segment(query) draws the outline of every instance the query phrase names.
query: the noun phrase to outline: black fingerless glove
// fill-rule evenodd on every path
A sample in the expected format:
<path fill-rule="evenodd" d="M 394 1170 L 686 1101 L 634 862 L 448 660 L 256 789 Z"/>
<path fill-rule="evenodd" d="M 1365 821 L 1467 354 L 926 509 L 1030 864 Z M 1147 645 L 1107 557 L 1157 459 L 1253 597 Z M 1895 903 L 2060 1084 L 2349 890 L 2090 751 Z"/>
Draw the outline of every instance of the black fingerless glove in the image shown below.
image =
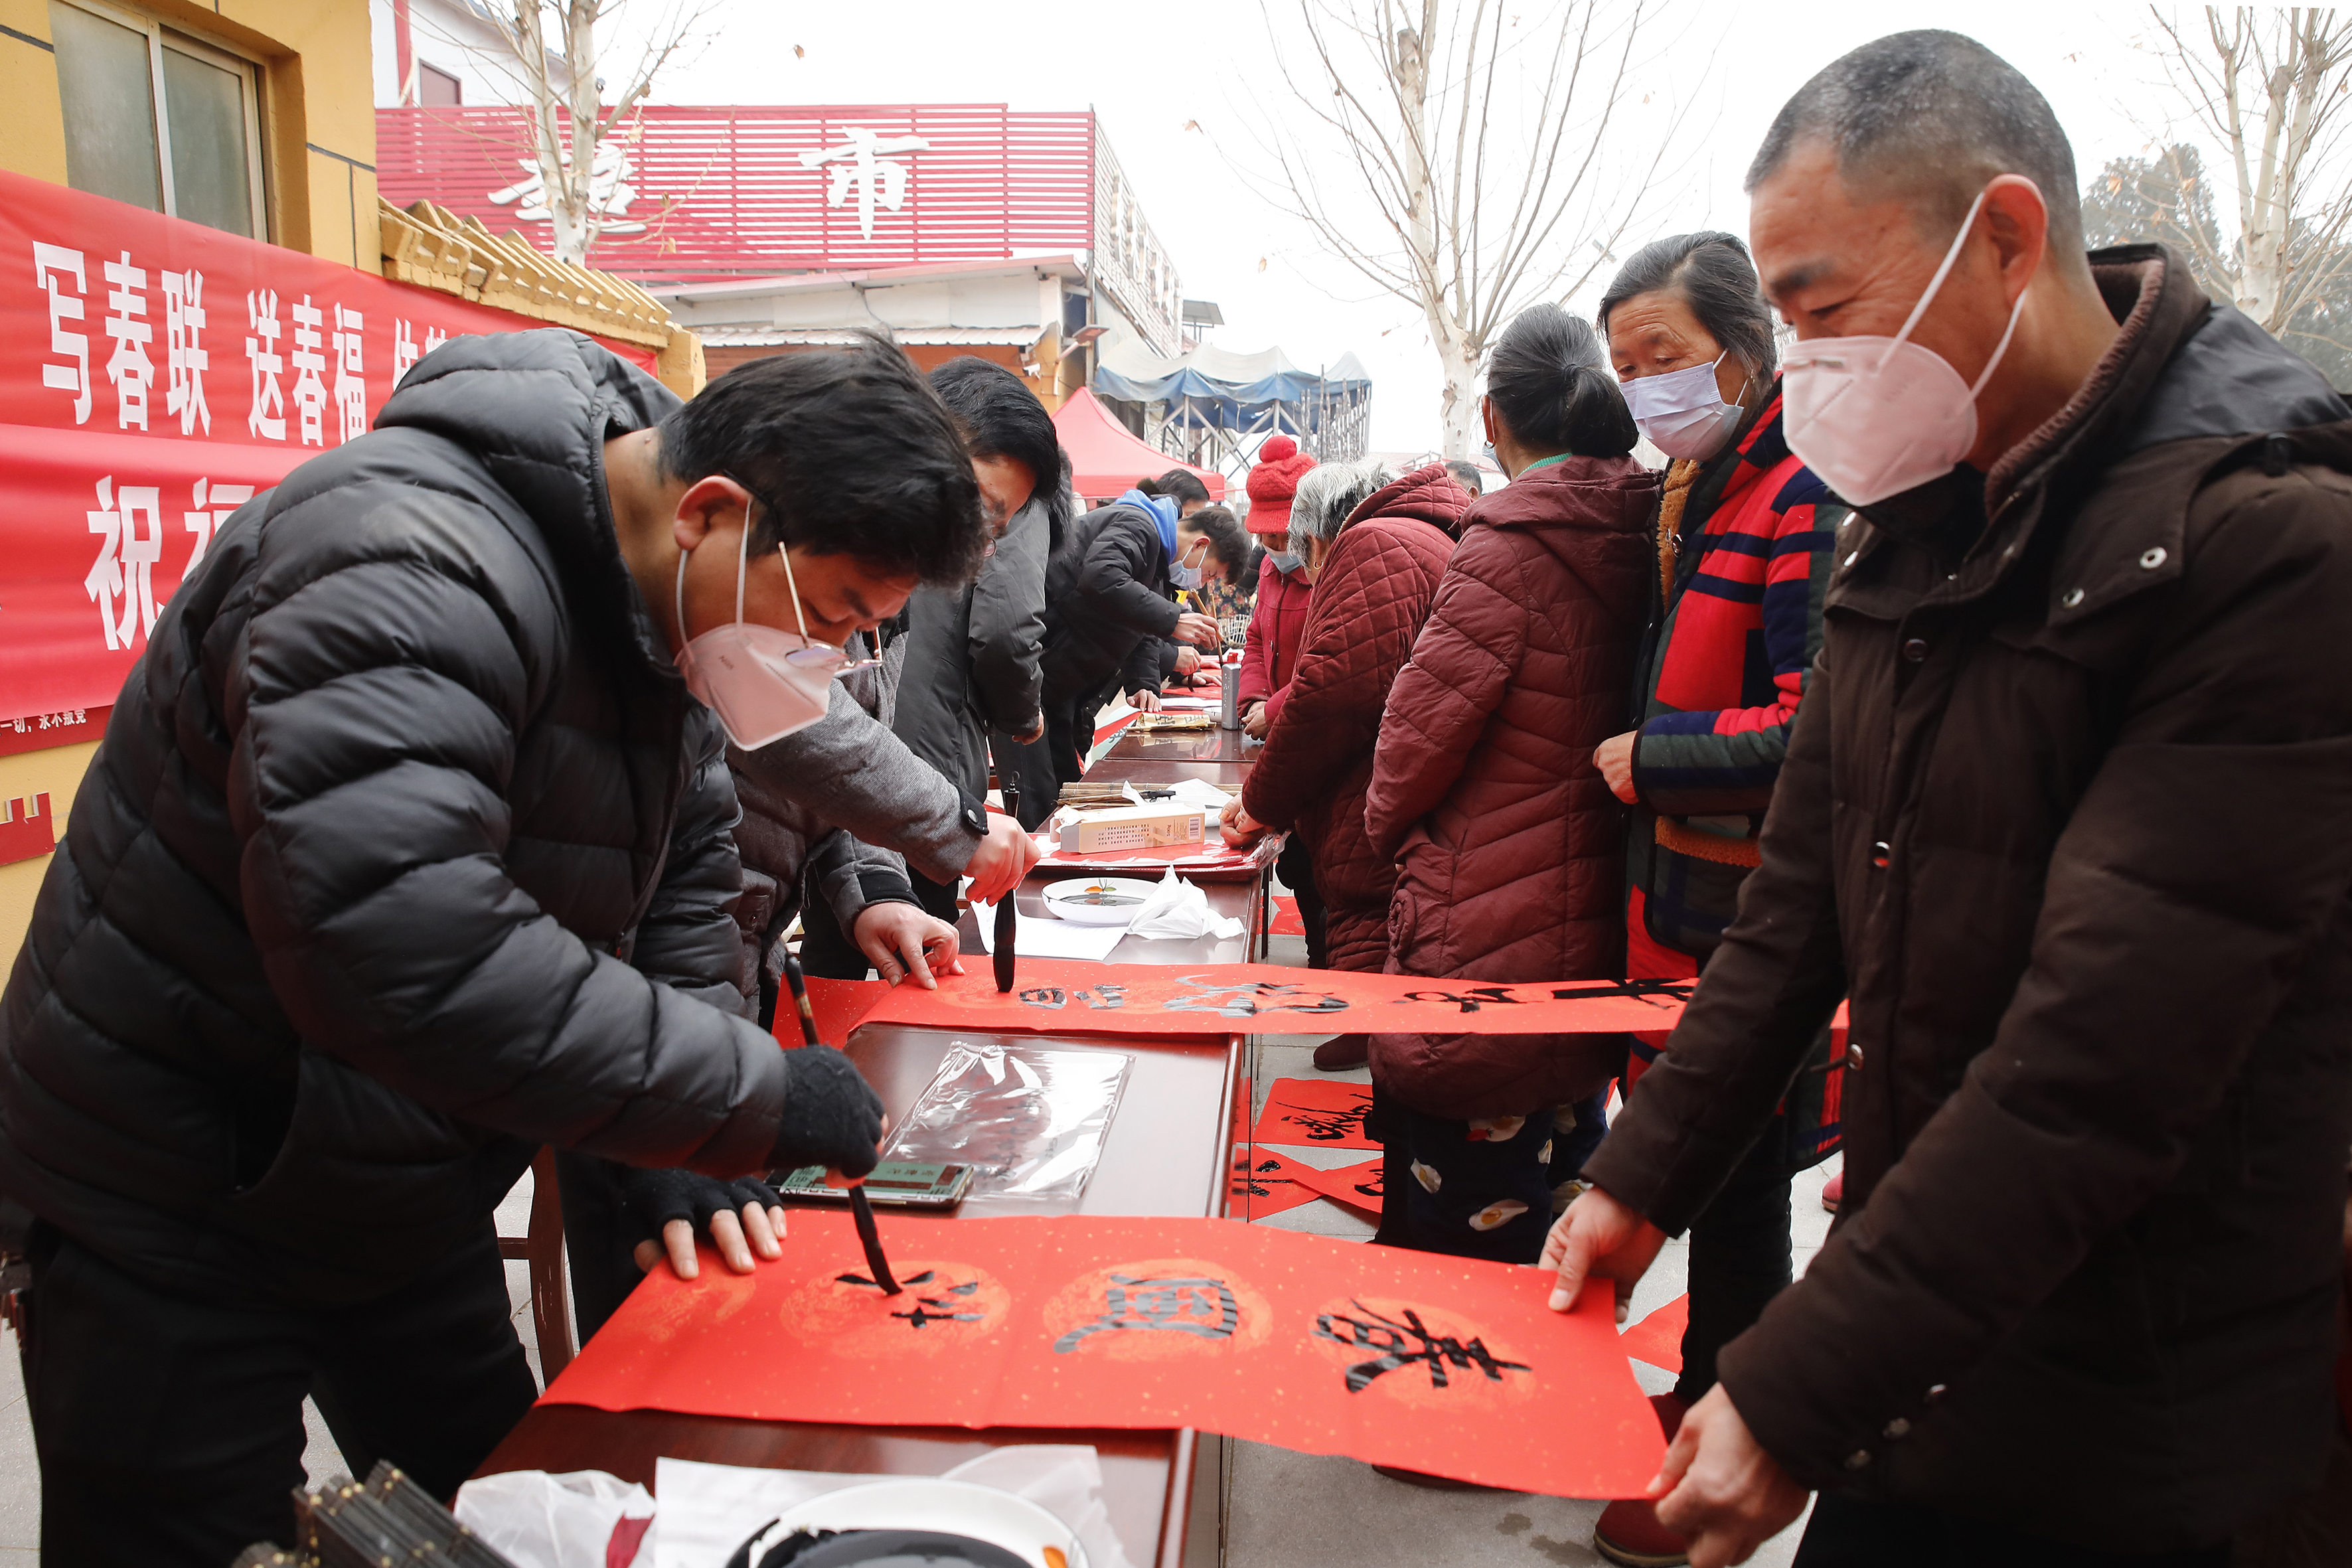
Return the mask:
<path fill-rule="evenodd" d="M 750 1176 L 725 1182 L 680 1169 L 628 1169 L 623 1173 L 619 1185 L 621 1202 L 638 1238 L 659 1240 L 666 1224 L 674 1219 L 689 1219 L 698 1236 L 708 1236 L 711 1218 L 719 1213 L 738 1213 L 750 1204 L 770 1208 L 781 1202 L 775 1191 L 762 1181 Z"/>
<path fill-rule="evenodd" d="M 780 1169 L 819 1164 L 857 1177 L 870 1173 L 877 1163 L 883 1110 L 881 1100 L 842 1052 L 828 1046 L 809 1046 L 785 1052 L 786 1076 L 785 1098 L 772 1164 Z"/>

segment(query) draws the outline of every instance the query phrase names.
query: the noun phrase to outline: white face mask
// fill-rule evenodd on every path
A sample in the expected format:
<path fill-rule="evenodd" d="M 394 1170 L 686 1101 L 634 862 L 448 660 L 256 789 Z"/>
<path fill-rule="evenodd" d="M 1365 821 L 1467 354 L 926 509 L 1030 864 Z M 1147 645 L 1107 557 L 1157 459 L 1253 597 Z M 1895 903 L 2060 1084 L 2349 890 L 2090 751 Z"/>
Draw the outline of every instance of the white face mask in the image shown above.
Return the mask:
<path fill-rule="evenodd" d="M 1861 507 L 1914 489 L 1951 471 L 1973 447 L 1977 437 L 1975 399 L 2001 362 L 2021 314 L 2025 295 L 2021 291 L 2003 334 L 1973 387 L 1943 357 L 1908 339 L 1955 264 L 1985 198 L 1981 191 L 1923 295 L 1895 338 L 1869 335 L 1811 340 L 1791 350 L 1784 371 L 1785 435 L 1791 451 L 1842 500 Z"/>
<path fill-rule="evenodd" d="M 677 656 L 676 663 L 692 695 L 716 712 L 730 741 L 743 751 L 756 750 L 818 721 L 828 710 L 833 679 L 841 672 L 874 667 L 879 660 L 851 661 L 841 649 L 809 638 L 788 552 L 779 545 L 801 635 L 742 620 L 750 527 L 747 518 L 739 548 L 735 620 L 692 637 Z M 680 636 L 687 630 L 682 589 L 688 556 L 682 552 L 677 578 L 677 611 Z"/>
<path fill-rule="evenodd" d="M 1719 452 L 1736 429 L 1744 412 L 1740 405 L 1722 401 L 1716 372 L 1727 352 L 1717 361 L 1622 382 L 1621 386 L 1630 412 L 1643 435 L 1669 458 L 1704 460 Z"/>

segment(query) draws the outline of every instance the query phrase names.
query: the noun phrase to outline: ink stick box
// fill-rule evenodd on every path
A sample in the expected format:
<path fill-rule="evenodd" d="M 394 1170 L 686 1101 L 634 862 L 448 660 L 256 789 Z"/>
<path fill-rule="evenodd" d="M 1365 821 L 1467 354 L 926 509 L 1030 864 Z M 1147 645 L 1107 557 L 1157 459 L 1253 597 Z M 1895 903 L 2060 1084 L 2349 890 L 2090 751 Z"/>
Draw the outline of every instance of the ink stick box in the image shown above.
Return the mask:
<path fill-rule="evenodd" d="M 1079 811 L 1063 823 L 1058 829 L 1058 850 L 1065 854 L 1095 854 L 1202 845 L 1204 841 L 1204 814 L 1200 808 L 1167 803 Z"/>

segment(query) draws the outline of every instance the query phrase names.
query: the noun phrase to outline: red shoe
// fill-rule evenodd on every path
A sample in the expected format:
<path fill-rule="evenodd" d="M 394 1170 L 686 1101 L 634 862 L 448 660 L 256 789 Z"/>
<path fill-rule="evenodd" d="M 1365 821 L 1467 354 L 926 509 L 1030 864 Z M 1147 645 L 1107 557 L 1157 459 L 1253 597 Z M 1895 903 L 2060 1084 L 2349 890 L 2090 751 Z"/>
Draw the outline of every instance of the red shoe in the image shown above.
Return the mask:
<path fill-rule="evenodd" d="M 1368 1035 L 1360 1033 L 1339 1035 L 1316 1047 L 1313 1058 L 1314 1066 L 1320 1071 L 1332 1072 L 1345 1071 L 1365 1066 L 1369 1058 Z"/>
<path fill-rule="evenodd" d="M 1839 1172 L 1832 1175 L 1825 1184 L 1822 1194 L 1822 1205 L 1825 1211 L 1834 1214 L 1838 1212 L 1843 1198 L 1843 1173 L 1842 1167 Z"/>
<path fill-rule="evenodd" d="M 1687 1541 L 1659 1523 L 1652 1502 L 1643 1498 L 1611 1501 L 1596 1523 L 1594 1547 L 1605 1559 L 1630 1568 L 1678 1568 L 1688 1562 Z M 1688 1407 L 1677 1397 L 1670 1394 L 1651 1396 L 1651 1403 L 1668 1441 L 1674 1437 Z"/>

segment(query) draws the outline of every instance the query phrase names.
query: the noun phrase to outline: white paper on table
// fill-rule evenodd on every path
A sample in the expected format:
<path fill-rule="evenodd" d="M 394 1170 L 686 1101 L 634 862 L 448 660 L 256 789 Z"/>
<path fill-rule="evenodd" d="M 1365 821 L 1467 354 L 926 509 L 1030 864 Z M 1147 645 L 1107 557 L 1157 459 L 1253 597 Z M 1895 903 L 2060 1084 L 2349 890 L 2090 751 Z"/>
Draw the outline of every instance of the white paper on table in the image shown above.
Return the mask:
<path fill-rule="evenodd" d="M 1229 917 L 1221 920 L 1211 912 L 1204 889 L 1178 877 L 1173 866 L 1129 923 L 1127 933 L 1148 939 L 1193 940 L 1207 936 L 1226 940 L 1240 936 L 1244 929 L 1241 921 Z"/>
<path fill-rule="evenodd" d="M 653 1568 L 721 1568 L 734 1550 L 766 1522 L 815 1497 L 853 1487 L 908 1477 L 753 1468 L 660 1458 L 656 1462 L 656 1490 L 661 1510 Z M 1071 1528 L 1087 1553 L 1087 1568 L 1131 1568 L 1102 1500 L 1102 1479 L 1097 1449 L 1082 1445 L 1026 1445 L 1001 1447 L 945 1473 L 944 1479 L 978 1483 L 1019 1496 L 1050 1511 Z"/>
<path fill-rule="evenodd" d="M 1034 917 L 1016 911 L 1016 955 L 1024 957 L 1077 959 L 1102 962 L 1127 933 L 1127 926 L 1084 924 L 1051 917 Z M 971 905 L 985 952 L 992 955 L 995 927 L 995 906 L 974 901 Z"/>
<path fill-rule="evenodd" d="M 1163 710 L 1176 711 L 1207 711 L 1220 709 L 1223 697 L 1213 698 L 1163 693 L 1159 700 Z"/>
<path fill-rule="evenodd" d="M 1195 777 L 1185 777 L 1154 788 L 1166 787 L 1179 805 L 1202 809 L 1213 823 L 1215 816 L 1230 800 L 1231 795 L 1207 781 Z"/>
<path fill-rule="evenodd" d="M 551 1474 L 538 1469 L 499 1473 L 468 1480 L 460 1488 L 453 1512 L 461 1522 L 519 1568 L 571 1568 L 581 1563 L 602 1565 L 608 1561 L 609 1543 L 622 1518 L 650 1519 L 658 1513 L 654 1499 L 641 1487 L 597 1470 Z M 654 1564 L 658 1552 L 657 1527 L 649 1527 L 640 1540 L 635 1563 Z"/>

